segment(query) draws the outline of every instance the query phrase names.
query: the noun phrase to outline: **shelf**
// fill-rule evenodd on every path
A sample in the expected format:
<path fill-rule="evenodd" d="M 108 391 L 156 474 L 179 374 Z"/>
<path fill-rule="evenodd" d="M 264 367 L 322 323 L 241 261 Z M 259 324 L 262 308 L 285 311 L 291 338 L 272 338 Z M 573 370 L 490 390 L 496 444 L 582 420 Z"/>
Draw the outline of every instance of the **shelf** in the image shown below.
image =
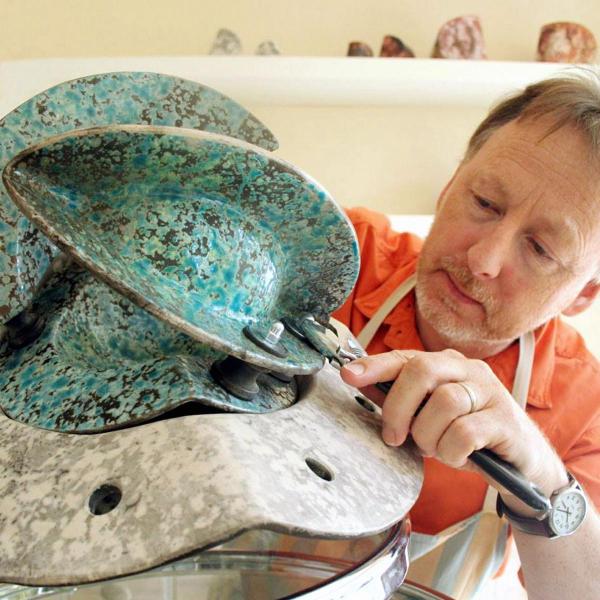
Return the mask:
<path fill-rule="evenodd" d="M 84 75 L 112 71 L 139 70 L 166 73 L 201 82 L 214 88 L 249 106 L 266 105 L 357 106 L 443 105 L 487 106 L 501 95 L 563 70 L 566 65 L 551 63 L 447 60 L 441 59 L 337 58 L 271 56 L 267 57 L 245 56 L 199 56 L 195 57 L 154 57 L 43 59 L 0 62 L 0 110 L 3 115 L 23 101 L 55 84 Z"/>

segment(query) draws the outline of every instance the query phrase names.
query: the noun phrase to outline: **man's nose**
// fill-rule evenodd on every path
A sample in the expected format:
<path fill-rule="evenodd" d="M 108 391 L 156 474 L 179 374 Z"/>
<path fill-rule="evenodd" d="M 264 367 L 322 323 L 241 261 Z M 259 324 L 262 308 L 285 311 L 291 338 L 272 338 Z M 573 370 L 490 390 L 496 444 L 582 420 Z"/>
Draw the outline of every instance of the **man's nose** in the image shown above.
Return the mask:
<path fill-rule="evenodd" d="M 474 277 L 481 280 L 486 280 L 493 279 L 499 276 L 509 257 L 510 247 L 510 237 L 506 231 L 499 229 L 492 232 L 488 231 L 473 243 L 467 251 L 467 262 L 470 270 Z"/>

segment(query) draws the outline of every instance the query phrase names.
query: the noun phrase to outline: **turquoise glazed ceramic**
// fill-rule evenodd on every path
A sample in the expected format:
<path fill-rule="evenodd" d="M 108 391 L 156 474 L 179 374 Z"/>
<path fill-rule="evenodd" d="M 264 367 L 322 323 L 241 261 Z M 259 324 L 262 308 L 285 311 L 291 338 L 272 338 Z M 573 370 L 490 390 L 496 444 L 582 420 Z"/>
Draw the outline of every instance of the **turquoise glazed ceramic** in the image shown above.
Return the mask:
<path fill-rule="evenodd" d="M 89 76 L 60 84 L 32 98 L 11 112 L 0 121 L 0 170 L 18 152 L 48 137 L 71 130 L 101 125 L 135 123 L 172 126 L 204 130 L 238 138 L 270 150 L 277 149 L 277 142 L 269 130 L 243 107 L 220 93 L 194 82 L 160 74 L 123 72 Z M 27 306 L 49 263 L 56 250 L 16 209 L 3 188 L 0 193 L 0 325 Z"/>
<path fill-rule="evenodd" d="M 250 340 L 242 331 L 248 325 L 263 330 L 285 317 L 297 318 L 306 313 L 325 317 L 343 303 L 355 283 L 359 264 L 357 242 L 352 228 L 342 211 L 318 184 L 291 165 L 254 146 L 215 134 L 185 130 L 131 125 L 84 130 L 58 136 L 25 151 L 13 159 L 4 171 L 4 182 L 14 201 L 36 227 L 93 273 L 141 307 L 199 341 L 265 369 L 291 374 L 312 373 L 322 366 L 322 357 L 287 331 L 281 341 L 287 356 L 277 357 Z"/>
<path fill-rule="evenodd" d="M 160 321 L 78 267 L 54 274 L 36 297 L 31 309 L 45 317 L 46 323 L 43 333 L 35 342 L 18 350 L 10 350 L 5 346 L 0 352 L 0 405 L 5 414 L 17 421 L 41 428 L 67 432 L 89 432 L 103 431 L 147 421 L 190 402 L 195 404 L 194 412 L 212 409 L 252 413 L 267 412 L 289 407 L 297 399 L 294 379 L 288 385 L 265 373 L 258 378 L 259 394 L 251 401 L 238 399 L 213 381 L 209 373 L 211 365 L 224 357 L 223 353 L 200 343 Z"/>

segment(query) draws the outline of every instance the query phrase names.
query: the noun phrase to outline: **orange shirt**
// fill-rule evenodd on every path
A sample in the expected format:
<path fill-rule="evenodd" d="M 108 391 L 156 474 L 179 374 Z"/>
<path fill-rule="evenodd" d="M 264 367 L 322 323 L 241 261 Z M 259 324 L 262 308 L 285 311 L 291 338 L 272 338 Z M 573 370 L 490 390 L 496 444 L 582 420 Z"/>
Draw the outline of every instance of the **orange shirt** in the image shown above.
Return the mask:
<path fill-rule="evenodd" d="M 526 413 L 536 422 L 555 448 L 567 467 L 582 485 L 596 506 L 600 509 L 600 364 L 586 348 L 580 334 L 556 317 L 535 331 L 536 346 Z M 357 335 L 389 295 L 409 276 L 414 273 L 422 242 L 415 236 L 392 231 L 387 217 L 365 209 L 348 209 L 347 213 L 355 228 L 361 250 L 361 269 L 356 286 L 344 305 L 332 315 L 345 324 Z M 410 514 L 414 531 L 433 534 L 481 510 L 486 492 L 486 483 L 479 474 L 451 468 L 434 459 L 426 458 L 425 463 L 425 477 L 422 491 Z M 412 292 L 392 310 L 367 348 L 369 353 L 374 354 L 396 349 L 424 349 L 415 324 L 415 300 Z M 508 390 L 512 387 L 519 352 L 517 341 L 502 352 L 485 360 Z"/>

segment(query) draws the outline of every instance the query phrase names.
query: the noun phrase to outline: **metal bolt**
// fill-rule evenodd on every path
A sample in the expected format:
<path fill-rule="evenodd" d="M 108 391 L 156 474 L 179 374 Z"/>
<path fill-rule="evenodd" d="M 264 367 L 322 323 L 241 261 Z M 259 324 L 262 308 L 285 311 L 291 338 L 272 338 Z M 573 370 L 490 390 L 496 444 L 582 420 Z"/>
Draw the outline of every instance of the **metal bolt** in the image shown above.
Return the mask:
<path fill-rule="evenodd" d="M 283 324 L 279 321 L 276 321 L 270 328 L 265 338 L 265 342 L 270 345 L 274 345 L 278 343 L 281 338 L 283 332 L 285 328 Z"/>
<path fill-rule="evenodd" d="M 244 327 L 243 332 L 245 336 L 262 349 L 274 355 L 282 358 L 287 356 L 288 352 L 280 341 L 285 327 L 282 322 L 276 321 L 270 326 L 268 330 L 258 325 L 251 325 Z"/>

